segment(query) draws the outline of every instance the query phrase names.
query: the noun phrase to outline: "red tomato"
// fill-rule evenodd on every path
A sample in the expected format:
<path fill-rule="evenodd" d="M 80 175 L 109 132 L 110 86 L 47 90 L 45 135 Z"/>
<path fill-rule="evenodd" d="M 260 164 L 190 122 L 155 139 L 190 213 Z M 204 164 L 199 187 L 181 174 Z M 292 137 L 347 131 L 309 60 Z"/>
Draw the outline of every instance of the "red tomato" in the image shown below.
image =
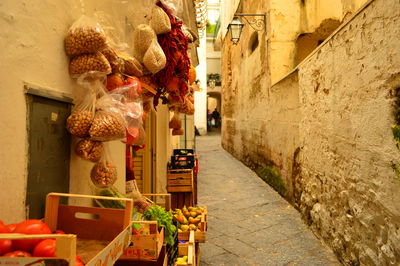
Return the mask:
<path fill-rule="evenodd" d="M 65 234 L 65 232 L 61 230 L 56 230 L 56 231 L 52 233 L 54 234 Z"/>
<path fill-rule="evenodd" d="M 7 253 L 11 252 L 13 250 L 12 245 L 12 240 L 0 240 L 0 256 Z"/>
<path fill-rule="evenodd" d="M 36 245 L 33 252 L 33 256 L 36 257 L 55 257 L 56 241 L 55 239 L 47 239 L 40 242 L 40 243 Z"/>
<path fill-rule="evenodd" d="M 6 225 L 6 226 L 12 234 L 13 231 L 14 233 L 15 227 L 16 229 L 17 224 L 10 224 Z"/>
<path fill-rule="evenodd" d="M 10 231 L 7 227 L 1 220 L 0 222 L 0 233 L 10 233 Z"/>
<path fill-rule="evenodd" d="M 10 252 L 3 255 L 3 257 L 31 257 L 31 254 L 27 252 L 18 250 L 16 251 Z"/>
<path fill-rule="evenodd" d="M 80 256 L 76 256 L 76 266 L 84 266 L 85 265 L 82 260 Z"/>
<path fill-rule="evenodd" d="M 22 222 L 18 224 L 17 225 L 13 233 L 30 234 L 51 234 L 51 230 L 50 229 L 46 224 L 39 220 L 31 219 L 32 220 L 27 220 Z M 39 242 L 43 241 L 43 239 L 27 239 L 21 240 L 23 239 L 19 240 L 13 240 L 13 244 L 14 248 L 18 250 L 22 250 L 31 252 L 34 248 Z"/>

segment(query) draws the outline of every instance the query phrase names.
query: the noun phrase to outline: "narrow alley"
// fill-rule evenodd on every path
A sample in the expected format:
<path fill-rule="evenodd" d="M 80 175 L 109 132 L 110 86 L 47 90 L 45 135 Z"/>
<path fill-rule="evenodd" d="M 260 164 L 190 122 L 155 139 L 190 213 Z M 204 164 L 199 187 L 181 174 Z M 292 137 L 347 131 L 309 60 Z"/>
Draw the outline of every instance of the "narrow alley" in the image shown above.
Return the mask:
<path fill-rule="evenodd" d="M 255 173 L 222 149 L 219 135 L 197 137 L 197 148 L 201 170 L 199 176 L 199 200 L 201 205 L 207 205 L 209 214 L 209 224 L 206 243 L 202 244 L 201 265 L 327 265 L 340 265 L 334 254 L 317 239 L 300 218 L 300 214 L 276 192 L 259 178 Z"/>

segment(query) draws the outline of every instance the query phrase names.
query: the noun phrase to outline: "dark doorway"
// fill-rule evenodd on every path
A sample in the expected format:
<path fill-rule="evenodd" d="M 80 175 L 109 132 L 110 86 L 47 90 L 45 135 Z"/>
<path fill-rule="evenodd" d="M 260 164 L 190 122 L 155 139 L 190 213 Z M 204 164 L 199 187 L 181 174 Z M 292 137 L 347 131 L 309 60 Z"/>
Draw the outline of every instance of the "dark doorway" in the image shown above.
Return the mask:
<path fill-rule="evenodd" d="M 26 202 L 29 219 L 39 219 L 44 217 L 45 201 L 46 195 L 50 192 L 69 192 L 70 135 L 65 128 L 66 120 L 70 113 L 70 108 L 71 104 L 58 99 L 51 99 L 39 94 L 37 90 L 33 90 L 36 95 L 28 91 L 27 98 L 27 118 L 28 150 L 28 176 Z"/>

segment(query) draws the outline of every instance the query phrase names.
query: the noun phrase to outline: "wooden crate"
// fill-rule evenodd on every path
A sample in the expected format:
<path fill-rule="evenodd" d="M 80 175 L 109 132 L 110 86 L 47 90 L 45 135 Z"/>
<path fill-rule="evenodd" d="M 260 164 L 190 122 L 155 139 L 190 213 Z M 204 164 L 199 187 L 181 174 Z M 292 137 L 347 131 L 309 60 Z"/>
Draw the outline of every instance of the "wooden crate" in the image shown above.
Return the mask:
<path fill-rule="evenodd" d="M 195 243 L 195 248 L 196 264 L 199 265 L 200 265 L 200 245 L 199 243 Z"/>
<path fill-rule="evenodd" d="M 168 264 L 168 258 L 165 245 L 163 245 L 159 256 L 157 260 L 142 261 L 129 259 L 125 258 L 121 258 L 114 264 L 117 266 L 167 266 Z"/>
<path fill-rule="evenodd" d="M 193 190 L 193 170 L 191 169 L 168 169 L 167 172 L 167 191 L 170 192 L 192 192 Z"/>
<path fill-rule="evenodd" d="M 55 258 L 49 258 L 27 257 L 16 258 L 4 257 L 0 257 L 0 265 L 28 265 L 32 264 L 37 265 L 41 263 L 47 263 L 55 259 L 65 261 L 71 265 L 75 265 L 76 247 L 77 240 L 76 239 L 76 235 L 68 234 L 63 235 L 49 234 L 35 235 L 13 234 L 0 234 L 0 240 L 5 239 L 9 239 L 13 240 L 20 239 L 44 239 L 51 238 L 56 240 L 56 248 L 55 252 L 56 256 Z"/>
<path fill-rule="evenodd" d="M 158 229 L 158 225 L 156 221 L 132 221 L 132 224 L 137 224 L 147 228 L 149 230 L 148 234 L 135 234 L 135 229 L 132 230 L 133 233 L 131 239 L 131 243 L 129 247 L 125 249 L 120 259 L 141 260 L 157 260 L 160 254 L 163 245 L 164 239 L 164 227 L 160 232 Z"/>
<path fill-rule="evenodd" d="M 81 256 L 86 265 L 90 266 L 101 265 L 112 265 L 116 261 L 130 241 L 131 233 L 130 218 L 132 214 L 132 200 L 126 199 L 96 196 L 81 195 L 57 193 L 49 193 L 46 198 L 45 223 L 49 226 L 52 231 L 59 229 L 67 233 L 66 235 L 32 235 L 10 234 L 0 234 L 0 239 L 14 239 L 51 238 L 56 239 L 56 259 L 62 259 L 74 266 L 76 253 Z M 114 209 L 66 205 L 59 204 L 61 197 L 80 199 L 96 199 L 124 201 L 126 204 L 126 209 Z M 47 261 L 54 260 L 54 258 L 8 258 L 0 257 L 0 264 L 25 265 L 38 261 Z"/>
<path fill-rule="evenodd" d="M 206 240 L 206 233 L 207 229 L 208 219 L 207 207 L 205 205 L 204 210 L 204 211 L 202 215 L 200 223 L 198 225 L 198 229 L 200 229 L 200 231 L 195 231 L 194 234 L 195 242 L 202 243 L 204 243 Z M 186 232 L 179 232 L 178 235 L 178 239 L 181 240 L 186 241 L 189 239 L 190 233 L 193 231 L 188 231 Z"/>
<path fill-rule="evenodd" d="M 185 265 L 192 266 L 196 266 L 196 255 L 195 248 L 194 231 L 191 231 L 189 235 L 189 237 L 188 242 L 184 243 L 179 243 L 178 249 L 179 257 L 186 256 L 188 257 L 187 262 L 187 264 L 179 264 L 175 263 L 176 266 Z"/>
<path fill-rule="evenodd" d="M 191 192 L 172 192 L 171 195 L 171 208 L 174 209 L 178 208 L 182 210 L 183 206 L 193 206 L 193 193 Z"/>

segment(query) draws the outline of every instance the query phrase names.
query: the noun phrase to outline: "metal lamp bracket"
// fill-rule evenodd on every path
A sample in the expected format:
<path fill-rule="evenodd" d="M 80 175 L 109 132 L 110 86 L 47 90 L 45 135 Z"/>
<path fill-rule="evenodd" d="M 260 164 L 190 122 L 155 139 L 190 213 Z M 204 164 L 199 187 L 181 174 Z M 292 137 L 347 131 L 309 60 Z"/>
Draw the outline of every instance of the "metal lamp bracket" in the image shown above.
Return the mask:
<path fill-rule="evenodd" d="M 234 17 L 243 17 L 245 20 L 254 30 L 259 31 L 265 30 L 266 26 L 266 14 L 248 14 L 240 13 L 236 13 L 235 12 Z M 251 17 L 250 19 L 246 17 Z"/>

